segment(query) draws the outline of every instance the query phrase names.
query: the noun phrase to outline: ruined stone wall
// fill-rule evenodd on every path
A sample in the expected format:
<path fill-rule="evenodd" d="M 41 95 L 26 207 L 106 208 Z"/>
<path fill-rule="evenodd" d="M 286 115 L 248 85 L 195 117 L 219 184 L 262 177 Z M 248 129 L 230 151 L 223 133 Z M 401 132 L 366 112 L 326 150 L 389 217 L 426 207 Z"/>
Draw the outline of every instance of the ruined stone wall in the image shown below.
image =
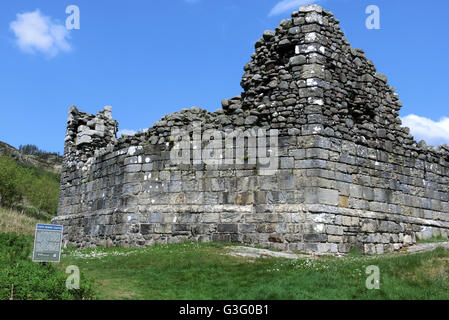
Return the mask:
<path fill-rule="evenodd" d="M 321 253 L 347 253 L 351 247 L 358 247 L 366 253 L 379 253 L 396 250 L 416 242 L 417 238 L 428 238 L 434 235 L 448 236 L 449 226 L 448 182 L 449 178 L 449 146 L 427 147 L 424 142 L 417 143 L 398 119 L 401 103 L 384 75 L 377 73 L 373 63 L 366 58 L 362 50 L 351 48 L 332 14 L 315 5 L 302 7 L 273 31 L 264 32 L 242 78 L 243 95 L 222 102 L 223 109 L 213 112 L 197 108 L 186 109 L 166 116 L 146 131 L 130 137 L 115 138 L 118 125 L 111 117 L 111 110 L 108 106 L 96 116 L 84 113 L 72 107 L 69 112 L 58 217 L 53 221 L 64 225 L 65 239 L 71 244 L 79 246 L 112 245 L 147 245 L 187 240 L 202 241 L 235 241 L 258 244 L 284 250 L 297 250 Z M 234 162 L 210 164 L 195 157 L 196 149 L 216 151 L 217 139 L 213 140 L 206 134 L 212 129 L 224 136 L 230 132 L 250 136 L 262 129 L 265 134 L 253 146 L 247 138 L 243 147 L 236 142 L 231 146 L 220 140 L 224 151 L 233 154 Z M 189 145 L 188 162 L 176 163 L 175 159 L 181 145 Z M 268 153 L 259 153 L 257 147 L 266 143 Z"/>

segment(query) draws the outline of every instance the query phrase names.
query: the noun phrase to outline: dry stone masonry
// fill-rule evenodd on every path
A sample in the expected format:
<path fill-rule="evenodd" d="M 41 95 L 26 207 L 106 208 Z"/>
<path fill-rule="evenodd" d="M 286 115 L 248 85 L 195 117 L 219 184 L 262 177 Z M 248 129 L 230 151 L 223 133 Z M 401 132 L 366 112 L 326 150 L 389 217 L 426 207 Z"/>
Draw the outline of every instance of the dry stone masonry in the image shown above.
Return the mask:
<path fill-rule="evenodd" d="M 212 112 L 197 108 L 185 109 L 166 116 L 149 129 L 133 136 L 116 137 L 118 124 L 111 116 L 111 107 L 106 107 L 95 116 L 71 107 L 69 113 L 58 215 L 52 222 L 63 224 L 66 243 L 80 247 L 104 245 L 138 246 L 185 241 L 234 241 L 284 250 L 323 253 L 346 253 L 355 246 L 367 254 L 390 252 L 415 243 L 418 239 L 441 235 L 447 238 L 449 231 L 449 146 L 427 147 L 424 142 L 417 143 L 398 117 L 401 104 L 394 89 L 388 85 L 386 76 L 379 74 L 361 49 L 351 48 L 332 13 L 311 4 L 293 12 L 291 19 L 283 20 L 275 31 L 265 31 L 255 45 L 255 52 L 245 67 L 241 85 L 244 91 L 240 96 L 222 101 L 222 109 Z M 215 140 L 203 134 L 212 129 L 222 132 L 253 132 L 254 128 L 266 131 L 266 139 L 262 139 L 276 156 L 276 168 L 267 169 L 262 162 L 268 153 L 251 162 L 252 146 L 225 145 L 226 151 L 243 157 L 243 163 L 213 164 L 195 161 L 196 147 L 207 150 Z M 190 148 L 187 162 L 175 163 L 170 160 L 181 140 L 172 132 L 183 132 Z"/>

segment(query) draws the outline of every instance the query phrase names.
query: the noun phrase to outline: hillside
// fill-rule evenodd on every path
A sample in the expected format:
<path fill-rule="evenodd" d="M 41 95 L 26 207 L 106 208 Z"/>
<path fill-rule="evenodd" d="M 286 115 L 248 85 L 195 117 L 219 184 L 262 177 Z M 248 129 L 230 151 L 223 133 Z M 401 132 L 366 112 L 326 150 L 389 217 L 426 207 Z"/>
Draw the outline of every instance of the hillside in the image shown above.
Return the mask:
<path fill-rule="evenodd" d="M 35 218 L 48 220 L 56 214 L 58 202 L 60 175 L 62 161 L 62 157 L 57 154 L 48 153 L 37 149 L 37 147 L 30 145 L 20 148 L 27 151 L 22 152 L 7 144 L 0 141 L 0 206 L 4 208 L 13 208 L 20 212 Z M 31 147 L 38 151 L 36 154 L 24 154 L 30 151 L 25 148 Z M 7 216 L 1 215 L 0 220 L 5 220 Z"/>
<path fill-rule="evenodd" d="M 25 211 L 20 212 L 16 210 L 10 209 L 5 209 L 0 207 L 0 233 L 10 233 L 14 232 L 18 234 L 29 236 L 34 236 L 36 224 L 39 223 L 50 223 L 50 216 L 46 216 L 42 214 L 38 216 L 33 214 L 29 211 Z"/>
<path fill-rule="evenodd" d="M 12 158 L 22 165 L 34 167 L 56 174 L 60 174 L 62 165 L 62 156 L 55 154 L 45 154 L 45 156 L 41 156 L 24 154 L 12 146 L 4 142 L 0 142 L 0 156 L 4 155 L 8 156 Z"/>

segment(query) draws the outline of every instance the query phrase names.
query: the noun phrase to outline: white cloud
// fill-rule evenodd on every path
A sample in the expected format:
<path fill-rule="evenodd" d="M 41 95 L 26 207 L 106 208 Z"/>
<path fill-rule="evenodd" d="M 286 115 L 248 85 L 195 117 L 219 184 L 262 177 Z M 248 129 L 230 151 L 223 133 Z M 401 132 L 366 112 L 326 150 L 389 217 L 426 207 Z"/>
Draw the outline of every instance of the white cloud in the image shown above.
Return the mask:
<path fill-rule="evenodd" d="M 17 16 L 16 20 L 10 23 L 10 28 L 15 35 L 17 44 L 21 50 L 27 53 L 32 53 L 39 51 L 50 57 L 54 57 L 60 52 L 66 52 L 71 50 L 71 47 L 67 40 L 69 37 L 69 33 L 65 26 L 52 21 L 50 17 L 45 16 L 38 10 L 15 15 Z"/>
<path fill-rule="evenodd" d="M 146 129 L 141 129 L 137 131 L 132 129 L 124 129 L 117 132 L 118 139 L 124 135 L 131 136 L 137 135 L 135 134 L 140 133 L 147 131 L 148 129 L 148 128 Z"/>
<path fill-rule="evenodd" d="M 137 132 L 138 131 L 128 129 L 124 129 L 117 132 L 118 137 L 122 137 L 124 135 L 130 136 L 134 136 Z"/>
<path fill-rule="evenodd" d="M 432 145 L 439 145 L 444 143 L 449 144 L 449 117 L 443 117 L 438 121 L 434 121 L 428 118 L 423 117 L 411 114 L 401 118 L 404 126 L 409 127 L 411 133 L 417 141 L 424 140 L 427 144 Z"/>
<path fill-rule="evenodd" d="M 270 12 L 268 16 L 270 17 L 273 16 L 299 9 L 300 6 L 316 3 L 320 1 L 321 0 L 282 0 L 273 7 Z"/>

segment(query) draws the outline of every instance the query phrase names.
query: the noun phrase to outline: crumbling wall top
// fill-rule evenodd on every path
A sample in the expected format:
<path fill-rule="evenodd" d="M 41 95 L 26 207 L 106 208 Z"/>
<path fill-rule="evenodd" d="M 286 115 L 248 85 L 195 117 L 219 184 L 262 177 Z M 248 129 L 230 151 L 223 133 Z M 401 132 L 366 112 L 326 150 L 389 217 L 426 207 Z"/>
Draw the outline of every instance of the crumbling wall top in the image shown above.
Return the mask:
<path fill-rule="evenodd" d="M 389 86 L 386 76 L 377 72 L 372 61 L 367 59 L 363 50 L 352 48 L 340 28 L 338 20 L 329 12 L 317 5 L 301 6 L 298 11 L 293 12 L 291 18 L 283 20 L 275 30 L 267 30 L 255 44 L 255 52 L 244 69 L 241 85 L 244 90 L 238 97 L 222 100 L 222 109 L 212 112 L 194 107 L 167 115 L 146 131 L 132 136 L 125 136 L 117 140 L 116 135 L 118 125 L 111 115 L 111 108 L 107 107 L 96 116 L 81 112 L 74 107 L 70 107 L 66 141 L 69 148 L 80 151 L 88 156 L 93 155 L 95 150 L 111 148 L 115 150 L 134 145 L 167 143 L 173 130 L 180 128 L 191 128 L 194 122 L 201 122 L 203 130 L 212 128 L 222 130 L 237 128 L 245 129 L 257 126 L 264 129 L 278 129 L 281 135 L 299 135 L 318 134 L 404 155 L 408 155 L 437 162 L 442 158 L 449 160 L 448 146 L 428 147 L 424 142 L 416 143 L 408 128 L 402 127 L 399 112 L 402 105 L 394 88 Z"/>

